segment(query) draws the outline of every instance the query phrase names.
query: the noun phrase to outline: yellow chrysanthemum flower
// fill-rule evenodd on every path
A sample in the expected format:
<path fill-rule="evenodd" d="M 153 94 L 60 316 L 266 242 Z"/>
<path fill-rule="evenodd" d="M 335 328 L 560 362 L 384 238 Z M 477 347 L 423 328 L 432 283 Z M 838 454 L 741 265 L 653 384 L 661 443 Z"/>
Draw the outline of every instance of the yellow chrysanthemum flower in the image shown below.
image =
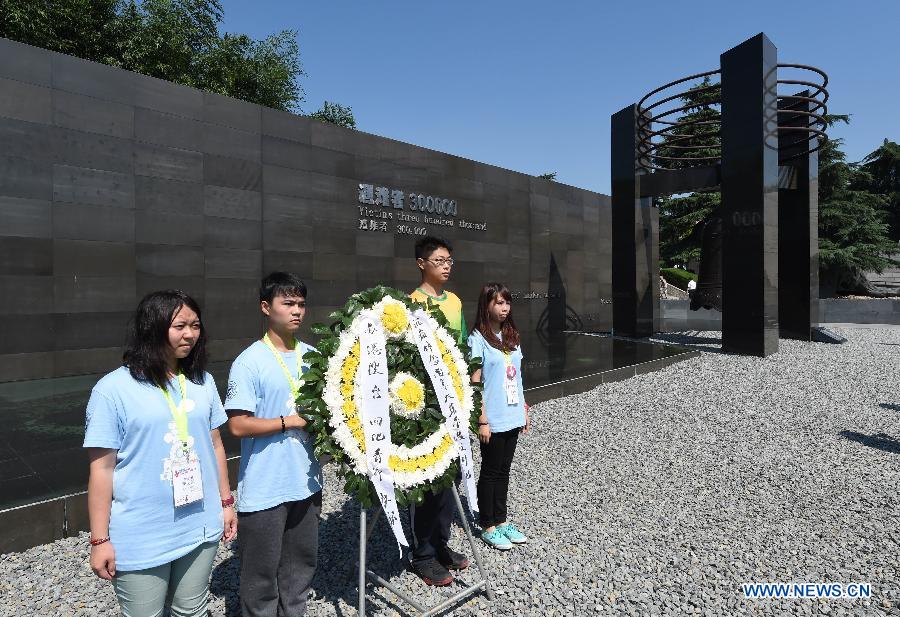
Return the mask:
<path fill-rule="evenodd" d="M 365 437 L 361 426 L 356 429 L 351 429 L 351 433 L 356 441 L 361 452 L 365 453 L 366 449 L 365 444 Z"/>
<path fill-rule="evenodd" d="M 408 326 L 408 320 L 405 308 L 398 304 L 387 304 L 383 310 L 381 321 L 385 329 L 394 334 L 399 334 L 406 330 Z"/>
<path fill-rule="evenodd" d="M 420 408 L 424 402 L 425 393 L 420 383 L 412 379 L 407 379 L 400 387 L 396 394 L 403 404 L 407 411 L 411 411 Z"/>

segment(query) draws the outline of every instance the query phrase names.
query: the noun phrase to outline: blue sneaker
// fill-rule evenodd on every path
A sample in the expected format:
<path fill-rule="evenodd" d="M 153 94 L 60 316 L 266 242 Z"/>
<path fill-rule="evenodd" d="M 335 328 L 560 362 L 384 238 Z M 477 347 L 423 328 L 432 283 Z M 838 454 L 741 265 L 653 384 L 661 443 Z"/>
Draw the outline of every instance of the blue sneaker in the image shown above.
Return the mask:
<path fill-rule="evenodd" d="M 505 525 L 497 526 L 496 530 L 503 534 L 512 544 L 525 544 L 529 539 L 511 523 L 506 523 Z"/>
<path fill-rule="evenodd" d="M 481 535 L 482 540 L 490 547 L 500 550 L 510 550 L 513 545 L 505 535 L 500 532 L 499 528 L 495 528 L 495 530 L 490 532 L 485 531 Z"/>

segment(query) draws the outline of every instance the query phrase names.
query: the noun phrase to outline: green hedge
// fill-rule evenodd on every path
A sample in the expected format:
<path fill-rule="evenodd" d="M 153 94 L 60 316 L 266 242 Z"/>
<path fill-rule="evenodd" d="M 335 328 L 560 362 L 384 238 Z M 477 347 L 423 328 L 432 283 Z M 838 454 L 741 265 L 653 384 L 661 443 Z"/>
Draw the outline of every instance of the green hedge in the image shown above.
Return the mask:
<path fill-rule="evenodd" d="M 698 276 L 693 273 L 679 268 L 662 268 L 660 273 L 667 283 L 683 290 L 687 290 L 688 281 L 692 280 L 696 281 Z"/>

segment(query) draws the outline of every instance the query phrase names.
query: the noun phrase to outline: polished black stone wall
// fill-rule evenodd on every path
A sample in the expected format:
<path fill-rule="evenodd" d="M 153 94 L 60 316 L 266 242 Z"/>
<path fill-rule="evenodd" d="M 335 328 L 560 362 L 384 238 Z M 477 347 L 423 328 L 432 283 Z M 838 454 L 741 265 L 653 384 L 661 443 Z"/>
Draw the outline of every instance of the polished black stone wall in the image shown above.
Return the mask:
<path fill-rule="evenodd" d="M 759 34 L 721 55 L 722 115 L 721 133 L 722 138 L 721 185 L 723 216 L 722 268 L 723 276 L 723 350 L 764 357 L 778 351 L 778 249 L 778 148 L 776 78 L 777 51 L 765 34 Z M 809 265 L 808 254 L 803 265 Z"/>
<path fill-rule="evenodd" d="M 818 204 L 818 153 L 806 151 L 809 147 L 804 134 L 787 130 L 779 138 L 779 151 L 786 160 L 778 172 L 790 175 L 787 187 L 778 189 L 778 291 L 779 327 L 780 337 L 810 341 L 812 328 L 819 325 Z M 785 125 L 804 127 L 809 120 L 805 113 L 816 111 L 815 104 L 809 101 L 788 98 L 779 102 L 779 109 L 800 111 L 796 116 L 784 112 L 779 121 Z M 796 93 L 809 98 L 810 91 Z"/>
<path fill-rule="evenodd" d="M 641 197 L 640 183 L 644 175 L 635 173 L 634 156 L 638 143 L 636 128 L 636 105 L 630 105 L 613 115 L 611 121 L 611 178 L 613 189 L 611 221 L 613 230 L 612 243 L 612 260 L 613 266 L 612 285 L 614 305 L 614 330 L 617 335 L 630 336 L 650 336 L 659 329 L 659 233 L 658 210 L 652 206 L 651 197 Z"/>
<path fill-rule="evenodd" d="M 256 291 L 261 275 L 276 268 L 295 271 L 307 280 L 310 292 L 307 325 L 322 319 L 353 292 L 382 282 L 410 290 L 419 282 L 412 251 L 417 236 L 398 232 L 399 219 L 384 220 L 387 231 L 360 229 L 360 183 L 457 201 L 453 227 L 410 222 L 409 226 L 448 237 L 454 243 L 456 264 L 449 288 L 462 297 L 470 324 L 480 284 L 492 279 L 506 282 L 515 293 L 514 309 L 523 330 L 547 326 L 592 330 L 611 329 L 611 270 L 610 203 L 606 196 L 491 166 L 0 39 L 0 413 L 5 423 L 0 445 L 0 510 L 12 504 L 83 489 L 87 466 L 80 448 L 87 394 L 99 375 L 119 365 L 126 321 L 142 295 L 159 288 L 180 287 L 201 301 L 215 363 L 213 371 L 221 388 L 230 360 L 262 331 Z M 486 226 L 484 230 L 459 228 L 460 219 Z M 402 211 L 373 205 L 368 207 L 396 215 Z"/>

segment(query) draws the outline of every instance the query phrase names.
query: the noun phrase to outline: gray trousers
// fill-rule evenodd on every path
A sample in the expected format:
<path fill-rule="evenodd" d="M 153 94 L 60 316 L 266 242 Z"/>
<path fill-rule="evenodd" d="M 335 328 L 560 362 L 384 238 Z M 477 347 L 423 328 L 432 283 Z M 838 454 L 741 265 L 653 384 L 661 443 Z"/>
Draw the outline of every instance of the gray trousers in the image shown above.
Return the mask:
<path fill-rule="evenodd" d="M 297 617 L 305 614 L 308 594 L 317 565 L 318 529 L 322 500 L 321 491 L 304 500 L 284 503 L 266 510 L 239 514 L 239 550 L 241 562 L 240 585 L 240 600 L 244 617 Z"/>
<path fill-rule="evenodd" d="M 120 604 L 122 617 L 161 617 L 164 613 L 165 604 L 169 605 L 171 617 L 208 616 L 208 596 L 212 566 L 219 543 L 214 541 L 202 544 L 187 554 L 168 563 L 152 568 L 135 571 L 119 571 L 113 579 L 112 584 Z"/>

